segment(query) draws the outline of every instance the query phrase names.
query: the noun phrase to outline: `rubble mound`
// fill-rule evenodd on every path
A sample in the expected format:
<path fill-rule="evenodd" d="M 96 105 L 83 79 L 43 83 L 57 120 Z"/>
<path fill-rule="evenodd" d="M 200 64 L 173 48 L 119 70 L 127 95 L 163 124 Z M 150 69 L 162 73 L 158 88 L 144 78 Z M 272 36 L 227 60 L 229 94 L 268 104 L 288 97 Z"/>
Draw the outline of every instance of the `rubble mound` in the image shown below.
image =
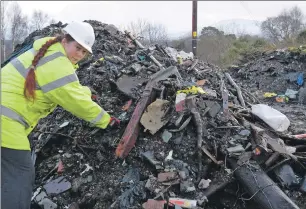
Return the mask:
<path fill-rule="evenodd" d="M 93 49 L 93 55 L 81 63 L 77 73 L 81 84 L 90 87 L 97 98 L 96 102 L 112 115 L 121 121 L 119 126 L 111 126 L 104 130 L 91 127 L 89 123 L 77 118 L 60 107 L 47 117 L 41 120 L 30 136 L 33 160 L 36 168 L 35 190 L 32 200 L 32 208 L 104 208 L 175 208 L 204 208 L 208 209 L 223 208 L 274 208 L 281 203 L 286 208 L 296 208 L 306 205 L 301 193 L 306 190 L 303 167 L 305 160 L 303 156 L 303 147 L 293 147 L 298 140 L 286 132 L 278 133 L 257 116 L 252 113 L 251 106 L 258 103 L 258 99 L 246 89 L 240 89 L 230 75 L 225 73 L 217 66 L 189 57 L 179 57 L 173 56 L 174 49 L 158 45 L 143 48 L 128 32 L 121 32 L 113 25 L 108 25 L 97 21 L 89 20 L 95 31 L 96 39 Z M 125 158 L 116 157 L 115 153 L 127 132 L 138 135 L 136 143 L 131 145 L 132 149 Z M 59 22 L 31 34 L 17 50 L 31 43 L 35 36 L 56 35 L 65 26 Z M 281 170 L 292 170 L 292 166 L 295 173 L 288 180 Z M 130 123 L 141 124 L 138 132 L 136 127 L 125 131 Z M 294 192 L 288 192 L 288 188 L 295 188 Z M 147 101 L 147 104 L 137 104 L 140 102 Z M 299 153 L 294 156 L 292 149 Z M 141 119 L 136 121 L 137 114 Z M 144 111 L 139 111 L 143 105 Z M 276 183 L 271 184 L 273 178 Z"/>
<path fill-rule="evenodd" d="M 291 47 L 263 53 L 259 54 L 250 62 L 242 63 L 238 66 L 235 66 L 229 69 L 230 72 L 233 77 L 241 87 L 242 89 L 246 89 L 253 94 L 261 101 L 266 103 L 286 114 L 292 123 L 290 130 L 293 134 L 305 133 L 306 127 L 305 121 L 306 115 L 306 92 L 305 87 L 306 85 L 304 81 L 306 74 L 306 46 L 301 46 L 297 48 Z M 265 98 L 264 93 L 275 93 L 275 96 L 269 98 Z M 286 98 L 286 103 L 281 100 L 275 101 L 279 98 Z"/>
<path fill-rule="evenodd" d="M 249 89 L 249 91 L 253 92 L 256 90 L 261 90 L 264 92 L 274 92 L 278 94 L 284 94 L 287 89 L 299 90 L 300 87 L 303 86 L 303 82 L 297 80 L 300 76 L 303 80 L 306 74 L 306 46 L 302 46 L 298 48 L 293 48 L 277 50 L 270 52 L 263 53 L 255 59 L 240 66 L 232 68 L 230 72 L 241 84 L 243 88 L 244 87 Z"/>

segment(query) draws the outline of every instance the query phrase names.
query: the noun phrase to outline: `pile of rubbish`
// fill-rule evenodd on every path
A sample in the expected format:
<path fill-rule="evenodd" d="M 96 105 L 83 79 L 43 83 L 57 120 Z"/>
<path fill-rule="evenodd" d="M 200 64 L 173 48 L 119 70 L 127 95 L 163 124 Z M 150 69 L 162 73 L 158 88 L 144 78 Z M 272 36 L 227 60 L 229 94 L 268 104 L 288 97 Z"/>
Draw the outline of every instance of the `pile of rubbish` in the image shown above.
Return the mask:
<path fill-rule="evenodd" d="M 281 94 L 285 95 L 291 99 L 295 99 L 297 93 L 294 91 L 299 91 L 299 89 L 303 87 L 306 70 L 306 46 L 301 46 L 297 48 L 289 48 L 281 49 L 274 51 L 265 52 L 259 55 L 256 55 L 256 59 L 246 63 L 241 63 L 241 66 L 232 66 L 231 72 L 233 76 L 243 83 L 242 87 L 247 86 L 251 92 L 253 89 L 259 89 L 265 92 L 271 92 L 275 93 L 279 95 Z M 306 102 L 304 100 L 300 102 Z"/>
<path fill-rule="evenodd" d="M 174 208 L 203 208 L 207 209 L 228 208 L 238 209 L 247 208 L 257 208 L 274 209 L 282 207 L 288 209 L 305 208 L 306 174 L 305 135 L 297 134 L 293 136 L 289 130 L 291 122 L 285 114 L 263 103 L 246 88 L 235 82 L 230 74 L 216 66 L 194 58 L 192 54 L 176 51 L 175 49 L 158 45 L 145 47 L 128 32 L 121 32 L 114 26 L 90 20 L 86 21 L 94 27 L 96 38 L 92 56 L 80 64 L 77 73 L 81 84 L 90 87 L 96 97 L 95 101 L 113 116 L 120 120 L 120 125 L 103 130 L 92 127 L 86 122 L 77 118 L 60 107 L 47 117 L 42 119 L 29 137 L 32 145 L 32 157 L 36 170 L 35 188 L 33 192 L 32 207 L 48 209 L 59 208 L 81 209 L 116 208 L 120 209 L 135 208 L 153 209 Z M 55 35 L 64 25 L 58 22 L 32 34 L 16 50 L 28 47 L 36 36 Z"/>
<path fill-rule="evenodd" d="M 229 71 L 240 87 L 249 91 L 261 101 L 282 112 L 290 119 L 291 123 L 289 130 L 291 133 L 298 134 L 306 133 L 305 116 L 306 118 L 306 85 L 304 81 L 306 73 L 306 46 L 301 46 L 296 48 L 292 47 L 277 50 L 254 55 L 256 58 L 249 62 L 243 62 L 238 66 L 233 66 Z"/>

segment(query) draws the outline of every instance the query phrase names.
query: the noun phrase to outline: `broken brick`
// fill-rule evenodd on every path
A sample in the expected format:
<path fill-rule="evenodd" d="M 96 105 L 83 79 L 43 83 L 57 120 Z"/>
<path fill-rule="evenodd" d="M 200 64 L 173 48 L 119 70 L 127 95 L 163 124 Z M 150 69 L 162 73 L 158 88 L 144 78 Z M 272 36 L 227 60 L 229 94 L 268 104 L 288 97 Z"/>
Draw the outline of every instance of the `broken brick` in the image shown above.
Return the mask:
<path fill-rule="evenodd" d="M 162 201 L 159 201 L 151 199 L 148 199 L 147 202 L 146 202 L 141 206 L 145 209 L 164 209 L 164 203 L 166 202 Z"/>

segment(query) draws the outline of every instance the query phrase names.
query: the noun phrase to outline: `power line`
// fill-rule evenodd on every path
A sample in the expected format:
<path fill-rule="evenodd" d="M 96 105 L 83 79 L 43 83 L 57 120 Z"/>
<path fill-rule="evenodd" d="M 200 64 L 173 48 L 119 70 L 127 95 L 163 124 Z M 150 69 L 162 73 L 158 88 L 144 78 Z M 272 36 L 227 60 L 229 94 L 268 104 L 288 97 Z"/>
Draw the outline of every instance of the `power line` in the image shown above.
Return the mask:
<path fill-rule="evenodd" d="M 242 1 L 240 1 L 240 3 L 242 6 L 248 13 L 252 19 L 253 20 L 255 21 L 256 20 L 253 15 L 251 11 L 248 7 L 246 2 Z M 258 26 L 258 25 L 257 21 L 255 24 Z"/>

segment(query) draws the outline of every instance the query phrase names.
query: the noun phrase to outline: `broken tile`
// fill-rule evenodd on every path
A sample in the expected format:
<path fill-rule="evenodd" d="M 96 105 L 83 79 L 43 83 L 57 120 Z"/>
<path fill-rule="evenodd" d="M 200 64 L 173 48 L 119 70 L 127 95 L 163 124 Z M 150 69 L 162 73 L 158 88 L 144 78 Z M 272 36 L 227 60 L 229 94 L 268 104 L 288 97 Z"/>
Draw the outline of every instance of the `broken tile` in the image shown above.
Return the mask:
<path fill-rule="evenodd" d="M 165 203 L 164 201 L 160 201 L 152 199 L 148 199 L 147 202 L 146 202 L 141 206 L 145 209 L 164 209 L 164 203 Z"/>
<path fill-rule="evenodd" d="M 198 85 L 202 86 L 208 81 L 205 79 L 201 80 L 199 80 L 195 83 Z"/>
<path fill-rule="evenodd" d="M 172 133 L 166 130 L 164 130 L 164 132 L 162 134 L 162 138 L 165 143 L 168 143 L 172 136 Z"/>
<path fill-rule="evenodd" d="M 43 186 L 46 191 L 48 195 L 53 194 L 58 194 L 66 191 L 70 189 L 71 187 L 71 183 L 68 181 L 62 176 L 49 182 Z"/>
<path fill-rule="evenodd" d="M 133 99 L 133 89 L 138 89 L 138 86 L 143 84 L 146 80 L 146 79 L 139 78 L 135 77 L 131 77 L 124 75 L 117 80 L 116 84 L 118 89 L 122 92 L 128 96 L 132 97 Z"/>
<path fill-rule="evenodd" d="M 237 153 L 245 151 L 244 150 L 244 149 L 241 144 L 238 145 L 234 147 L 231 147 L 227 148 L 227 150 L 230 154 L 233 153 Z"/>
<path fill-rule="evenodd" d="M 178 184 L 179 182 L 179 180 L 177 172 L 168 172 L 166 173 L 159 173 L 158 176 L 158 182 L 171 184 Z"/>
<path fill-rule="evenodd" d="M 146 111 L 143 114 L 140 121 L 143 126 L 148 130 L 149 130 L 151 134 L 154 134 L 162 127 L 167 123 L 169 119 L 163 119 L 166 110 L 165 105 L 166 105 L 170 102 L 166 100 L 157 99 L 156 101 L 152 103 L 148 106 Z"/>

